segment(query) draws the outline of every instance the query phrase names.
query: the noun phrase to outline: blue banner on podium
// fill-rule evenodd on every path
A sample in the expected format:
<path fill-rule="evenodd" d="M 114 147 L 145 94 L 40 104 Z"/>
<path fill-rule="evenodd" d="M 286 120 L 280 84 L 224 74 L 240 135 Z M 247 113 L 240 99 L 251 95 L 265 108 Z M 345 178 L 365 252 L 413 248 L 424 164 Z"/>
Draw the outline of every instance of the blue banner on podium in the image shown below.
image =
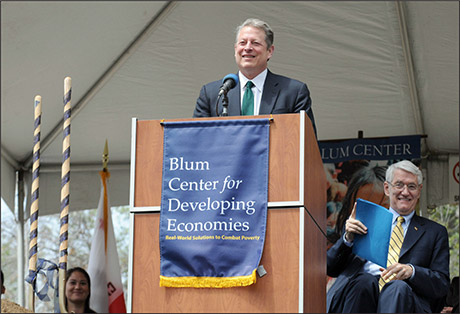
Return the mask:
<path fill-rule="evenodd" d="M 217 288 L 252 285 L 256 280 L 256 270 L 260 261 L 264 245 L 267 214 L 268 184 L 269 119 L 240 119 L 236 120 L 192 121 L 184 122 L 164 122 L 164 147 L 162 192 L 160 222 L 160 253 L 161 257 L 160 286 L 173 287 L 213 287 Z"/>

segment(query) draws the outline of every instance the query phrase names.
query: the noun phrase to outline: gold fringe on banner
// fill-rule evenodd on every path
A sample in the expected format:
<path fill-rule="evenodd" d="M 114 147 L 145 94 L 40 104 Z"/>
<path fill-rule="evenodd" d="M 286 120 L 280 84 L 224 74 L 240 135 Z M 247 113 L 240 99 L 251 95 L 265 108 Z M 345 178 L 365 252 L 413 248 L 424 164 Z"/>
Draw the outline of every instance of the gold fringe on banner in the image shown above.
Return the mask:
<path fill-rule="evenodd" d="M 248 286 L 256 283 L 256 270 L 254 270 L 251 275 L 246 276 L 230 277 L 170 277 L 160 276 L 160 287 L 183 287 L 206 288 L 226 288 L 233 287 Z"/>

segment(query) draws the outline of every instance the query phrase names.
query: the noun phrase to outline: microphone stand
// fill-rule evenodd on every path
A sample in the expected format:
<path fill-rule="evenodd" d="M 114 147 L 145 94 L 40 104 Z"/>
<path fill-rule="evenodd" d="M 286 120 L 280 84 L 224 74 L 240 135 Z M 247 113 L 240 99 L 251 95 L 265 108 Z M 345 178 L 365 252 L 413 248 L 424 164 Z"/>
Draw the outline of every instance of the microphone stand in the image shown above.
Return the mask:
<path fill-rule="evenodd" d="M 223 95 L 222 102 L 223 108 L 221 116 L 228 116 L 228 101 L 227 92 L 224 92 Z"/>
<path fill-rule="evenodd" d="M 228 116 L 228 103 L 227 92 L 231 89 L 238 85 L 239 80 L 237 75 L 233 74 L 228 74 L 223 80 L 219 92 L 215 108 L 216 112 L 216 116 Z M 223 107 L 222 113 L 223 114 L 219 115 L 218 110 L 218 104 L 219 100 L 222 95 L 223 95 L 222 103 Z"/>

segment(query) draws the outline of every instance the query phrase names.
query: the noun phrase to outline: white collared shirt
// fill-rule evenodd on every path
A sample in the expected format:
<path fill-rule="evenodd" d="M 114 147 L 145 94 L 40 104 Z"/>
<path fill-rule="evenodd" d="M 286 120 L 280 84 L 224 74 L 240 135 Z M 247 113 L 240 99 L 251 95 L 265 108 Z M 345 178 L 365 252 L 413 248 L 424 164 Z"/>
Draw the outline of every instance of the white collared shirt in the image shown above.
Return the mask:
<path fill-rule="evenodd" d="M 253 79 L 250 81 L 252 81 L 254 85 L 252 89 L 254 96 L 254 115 L 258 115 L 260 110 L 260 106 L 263 88 L 268 71 L 266 68 L 264 71 L 263 71 Z M 250 80 L 247 78 L 239 71 L 238 73 L 240 85 L 240 107 L 242 104 L 242 102 L 244 94 L 246 87 L 246 83 Z"/>
<path fill-rule="evenodd" d="M 411 220 L 415 213 L 415 211 L 413 211 L 408 215 L 401 215 L 405 220 L 402 224 L 402 226 L 404 233 L 404 237 L 406 234 L 408 229 L 409 223 L 410 225 Z M 395 226 L 396 226 L 397 222 L 397 217 L 400 216 L 400 214 L 390 207 L 389 210 L 393 215 L 392 226 L 392 231 Z"/>

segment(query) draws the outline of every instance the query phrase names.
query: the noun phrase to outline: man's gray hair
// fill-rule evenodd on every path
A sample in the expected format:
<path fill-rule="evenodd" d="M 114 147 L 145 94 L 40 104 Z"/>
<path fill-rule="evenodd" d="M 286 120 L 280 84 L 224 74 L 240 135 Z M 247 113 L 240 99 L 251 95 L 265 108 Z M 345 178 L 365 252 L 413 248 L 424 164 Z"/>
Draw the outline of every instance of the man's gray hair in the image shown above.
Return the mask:
<path fill-rule="evenodd" d="M 238 37 L 240 32 L 243 27 L 250 26 L 263 30 L 265 33 L 265 40 L 267 45 L 267 49 L 271 49 L 270 48 L 273 44 L 274 38 L 274 34 L 270 26 L 265 22 L 261 20 L 254 18 L 249 18 L 236 28 L 236 38 L 235 42 L 239 41 L 238 40 Z"/>
<path fill-rule="evenodd" d="M 411 173 L 417 176 L 417 180 L 419 185 L 422 184 L 423 180 L 423 175 L 420 169 L 414 164 L 411 161 L 405 160 L 390 165 L 386 172 L 386 181 L 390 183 L 392 183 L 392 181 L 394 177 L 394 172 L 396 169 L 400 169 Z"/>

